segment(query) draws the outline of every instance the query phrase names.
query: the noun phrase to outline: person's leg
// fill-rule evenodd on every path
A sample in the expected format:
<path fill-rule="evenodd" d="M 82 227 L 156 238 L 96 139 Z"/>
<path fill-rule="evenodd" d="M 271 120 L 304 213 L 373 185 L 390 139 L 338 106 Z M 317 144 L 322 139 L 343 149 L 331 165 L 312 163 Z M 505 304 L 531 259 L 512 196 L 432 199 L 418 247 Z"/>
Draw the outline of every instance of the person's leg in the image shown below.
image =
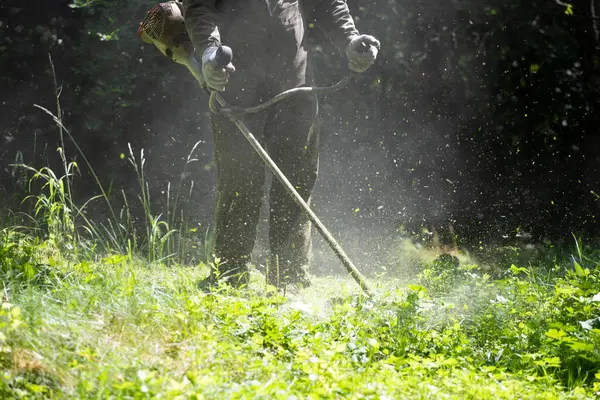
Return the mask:
<path fill-rule="evenodd" d="M 215 213 L 215 255 L 219 260 L 219 275 L 233 278 L 228 280 L 233 285 L 239 285 L 247 282 L 247 264 L 254 246 L 263 192 L 262 186 L 264 181 L 264 164 L 236 126 L 225 117 L 221 115 L 212 115 L 212 127 L 215 149 L 215 160 L 217 171 L 217 199 Z M 265 117 L 259 115 L 245 118 L 245 123 L 258 140 L 261 140 Z"/>
<path fill-rule="evenodd" d="M 214 147 L 214 156 L 217 172 L 217 199 L 215 213 L 215 255 L 219 260 L 219 274 L 234 276 L 233 283 L 245 272 L 254 246 L 263 192 L 264 174 L 264 163 L 236 126 L 224 116 L 212 114 L 211 119 Z M 266 82 L 266 66 L 269 62 L 268 24 L 264 23 L 269 14 L 264 0 L 238 2 L 235 8 L 227 7 L 217 7 L 217 23 L 223 44 L 230 46 L 233 52 L 233 64 L 236 70 L 230 74 L 230 80 L 221 96 L 233 106 L 244 107 L 254 106 L 266 100 L 270 95 Z M 262 113 L 257 115 L 243 117 L 244 122 L 258 141 L 264 141 L 263 129 L 267 113 Z M 202 29 L 202 24 L 196 21 L 197 12 L 188 20 L 189 30 Z M 195 43 L 197 50 L 196 56 L 200 57 L 204 48 L 204 44 Z M 200 33 L 196 33 L 195 38 L 201 38 Z M 196 10 L 204 8 L 200 5 Z"/>
<path fill-rule="evenodd" d="M 319 123 L 317 112 L 317 101 L 315 97 L 301 96 L 282 102 L 271 115 L 265 128 L 265 135 L 269 154 L 303 199 L 310 204 L 310 197 L 317 178 L 318 166 Z M 268 282 L 277 286 L 296 283 L 306 286 L 310 284 L 307 274 L 311 256 L 311 223 L 301 208 L 278 180 L 274 177 L 270 191 L 270 209 L 269 228 L 270 256 Z"/>
<path fill-rule="evenodd" d="M 265 130 L 265 139 L 269 154 L 303 199 L 310 204 L 310 197 L 317 178 L 319 135 L 318 104 L 316 97 L 303 95 L 294 97 L 277 104 L 271 112 Z M 306 286 L 310 284 L 307 273 L 311 257 L 311 228 L 310 221 L 301 208 L 278 180 L 274 177 L 270 191 L 269 241 L 270 249 L 268 282 L 280 286 L 289 283 L 298 283 Z M 304 46 L 305 32 L 304 20 L 299 3 L 274 1 L 271 7 L 273 17 L 279 22 L 272 25 L 271 46 L 271 53 L 277 62 L 268 64 L 270 91 L 275 94 L 292 88 L 314 83 L 309 53 Z"/>

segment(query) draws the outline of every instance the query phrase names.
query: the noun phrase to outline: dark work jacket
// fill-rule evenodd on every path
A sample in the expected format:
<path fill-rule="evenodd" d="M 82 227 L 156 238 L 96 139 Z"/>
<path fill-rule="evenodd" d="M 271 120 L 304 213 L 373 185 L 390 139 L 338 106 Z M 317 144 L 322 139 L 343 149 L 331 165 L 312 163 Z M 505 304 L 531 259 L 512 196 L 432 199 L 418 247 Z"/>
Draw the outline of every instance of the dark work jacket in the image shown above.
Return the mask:
<path fill-rule="evenodd" d="M 241 105 L 255 102 L 254 94 L 259 93 L 269 96 L 290 88 L 315 83 L 309 52 L 305 43 L 310 29 L 318 28 L 329 38 L 334 46 L 342 53 L 353 35 L 359 35 L 345 0 L 182 0 L 186 29 L 195 47 L 196 56 L 200 56 L 207 46 L 224 44 L 231 47 L 234 55 L 233 64 L 237 68 L 228 85 L 228 94 L 236 93 L 236 100 Z"/>
<path fill-rule="evenodd" d="M 256 55 L 265 56 L 265 51 L 272 51 L 269 55 L 274 56 L 273 49 L 289 46 L 302 47 L 308 29 L 316 27 L 322 30 L 340 52 L 344 50 L 351 36 L 358 33 L 345 0 L 183 0 L 183 8 L 188 34 L 200 54 L 209 45 L 225 44 L 233 48 L 235 55 L 236 47 L 252 48 Z"/>
<path fill-rule="evenodd" d="M 302 13 L 306 23 L 313 23 L 325 33 L 339 50 L 343 50 L 348 41 L 349 36 L 358 33 L 345 0 L 301 0 L 297 1 L 283 0 L 183 0 L 183 6 L 187 30 L 193 42 L 204 45 L 221 43 L 220 31 L 224 29 L 223 23 L 232 22 L 243 18 L 258 25 L 268 25 L 272 19 L 287 13 Z"/>

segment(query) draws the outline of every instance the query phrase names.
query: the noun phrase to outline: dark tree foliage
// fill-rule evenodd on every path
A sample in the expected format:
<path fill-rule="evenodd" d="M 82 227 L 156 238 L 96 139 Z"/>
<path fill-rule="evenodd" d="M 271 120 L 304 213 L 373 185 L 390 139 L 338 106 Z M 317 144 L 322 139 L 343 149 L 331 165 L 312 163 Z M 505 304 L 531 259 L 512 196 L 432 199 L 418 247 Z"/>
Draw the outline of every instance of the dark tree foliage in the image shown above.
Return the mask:
<path fill-rule="evenodd" d="M 360 30 L 379 37 L 383 45 L 376 65 L 344 91 L 324 98 L 321 107 L 324 118 L 323 158 L 319 185 L 324 188 L 314 203 L 341 231 L 347 218 L 355 218 L 360 226 L 416 227 L 422 224 L 445 230 L 450 223 L 461 237 L 475 241 L 500 239 L 521 229 L 549 239 L 568 237 L 574 232 L 597 236 L 600 186 L 600 73 L 598 20 L 593 1 L 557 1 L 455 0 L 436 3 L 422 0 L 348 0 Z M 57 130 L 48 116 L 32 105 L 37 104 L 56 110 L 49 53 L 54 60 L 65 124 L 107 186 L 136 192 L 132 168 L 121 158 L 130 142 L 136 155 L 144 148 L 156 207 L 163 206 L 167 182 L 196 187 L 189 204 L 201 221 L 211 217 L 214 185 L 207 99 L 184 68 L 174 64 L 134 36 L 139 22 L 154 2 L 86 0 L 44 2 L 4 0 L 0 5 L 0 184 L 9 191 L 16 191 L 14 170 L 9 166 L 18 155 L 28 164 L 59 166 Z M 311 37 L 320 84 L 332 83 L 345 74 L 347 65 L 317 29 Z M 82 175 L 77 178 L 76 193 L 83 201 L 98 191 L 81 161 Z M 197 162 L 189 165 L 187 176 L 180 176 L 187 156 L 197 141 Z M 72 145 L 66 151 L 80 160 Z"/>
<path fill-rule="evenodd" d="M 41 113 L 32 106 L 36 103 L 52 108 L 54 96 L 51 69 L 49 62 L 49 52 L 59 61 L 59 66 L 64 68 L 75 63 L 78 55 L 72 49 L 77 45 L 84 23 L 68 5 L 69 0 L 49 2 L 42 9 L 37 2 L 6 0 L 0 3 L 0 125 L 2 132 L 0 151 L 1 166 L 0 171 L 0 182 L 6 186 L 10 186 L 14 172 L 8 165 L 23 156 L 28 162 L 35 158 L 34 153 L 55 138 L 50 138 L 54 130 Z M 73 99 L 76 95 L 76 85 L 65 81 L 63 99 Z"/>

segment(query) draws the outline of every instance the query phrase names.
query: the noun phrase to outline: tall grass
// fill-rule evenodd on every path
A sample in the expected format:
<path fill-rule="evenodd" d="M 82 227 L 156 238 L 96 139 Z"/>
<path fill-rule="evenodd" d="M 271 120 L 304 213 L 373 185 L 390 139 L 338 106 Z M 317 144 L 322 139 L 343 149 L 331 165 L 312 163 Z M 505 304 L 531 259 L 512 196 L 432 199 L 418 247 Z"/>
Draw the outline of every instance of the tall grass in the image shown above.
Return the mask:
<path fill-rule="evenodd" d="M 167 181 L 166 200 L 166 212 L 158 212 L 153 208 L 149 187 L 149 178 L 145 172 L 146 159 L 142 148 L 137 158 L 132 146 L 128 143 L 128 162 L 135 171 L 139 192 L 136 199 L 143 214 L 140 224 L 132 214 L 133 202 L 121 188 L 122 206 L 116 210 L 110 190 L 106 188 L 85 154 L 65 125 L 63 118 L 64 112 L 60 101 L 61 89 L 58 85 L 53 62 L 50 57 L 52 80 L 55 89 L 56 113 L 35 103 L 35 106 L 50 116 L 58 129 L 59 139 L 58 151 L 62 166 L 60 173 L 46 166 L 39 168 L 26 164 L 19 156 L 11 166 L 22 171 L 20 178 L 28 183 L 25 202 L 31 202 L 30 228 L 34 227 L 45 231 L 48 239 L 61 248 L 65 246 L 76 253 L 96 257 L 98 249 L 107 254 L 115 253 L 136 255 L 151 263 L 156 262 L 171 264 L 179 264 L 187 262 L 210 262 L 212 246 L 212 231 L 208 226 L 200 238 L 197 227 L 189 227 L 186 222 L 191 219 L 184 204 L 191 201 L 194 185 L 192 179 L 186 196 L 183 190 L 189 166 L 197 160 L 194 155 L 200 142 L 196 143 L 189 152 L 175 190 L 171 190 L 171 183 Z M 99 193 L 79 205 L 74 197 L 72 188 L 79 169 L 78 163 L 70 160 L 66 150 L 65 141 L 67 137 L 75 147 L 93 178 Z M 103 201 L 108 211 L 108 217 L 104 220 L 88 217 L 86 210 L 91 202 Z"/>

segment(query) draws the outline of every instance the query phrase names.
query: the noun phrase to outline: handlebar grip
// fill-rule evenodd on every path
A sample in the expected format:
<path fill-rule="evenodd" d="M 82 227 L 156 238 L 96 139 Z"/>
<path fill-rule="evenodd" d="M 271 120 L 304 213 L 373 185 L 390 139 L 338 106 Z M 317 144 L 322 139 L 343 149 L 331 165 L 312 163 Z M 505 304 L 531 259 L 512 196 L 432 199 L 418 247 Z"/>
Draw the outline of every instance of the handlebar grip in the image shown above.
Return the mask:
<path fill-rule="evenodd" d="M 225 67 L 231 63 L 233 56 L 232 50 L 230 47 L 226 46 L 220 46 L 217 50 L 215 54 L 215 62 L 221 67 Z"/>
<path fill-rule="evenodd" d="M 365 53 L 370 49 L 371 45 L 364 42 L 361 42 L 359 47 L 358 50 L 359 53 Z"/>

